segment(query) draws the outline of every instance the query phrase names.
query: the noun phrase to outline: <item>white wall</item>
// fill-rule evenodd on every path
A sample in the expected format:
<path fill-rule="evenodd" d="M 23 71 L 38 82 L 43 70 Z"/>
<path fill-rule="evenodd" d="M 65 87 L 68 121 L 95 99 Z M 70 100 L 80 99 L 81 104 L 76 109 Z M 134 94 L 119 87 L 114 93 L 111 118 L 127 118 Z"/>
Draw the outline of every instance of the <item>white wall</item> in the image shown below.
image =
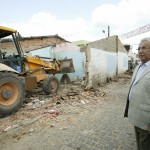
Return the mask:
<path fill-rule="evenodd" d="M 118 74 L 122 74 L 123 73 L 127 70 L 128 70 L 128 55 L 126 53 L 118 52 Z"/>
<path fill-rule="evenodd" d="M 115 53 L 93 48 L 90 48 L 89 51 L 91 57 L 90 58 L 89 64 L 87 69 L 88 75 L 88 87 L 96 87 L 102 84 L 107 82 L 108 79 L 116 77 L 116 75 L 124 73 L 128 68 L 128 57 L 126 53 L 118 52 L 118 54 Z"/>
<path fill-rule="evenodd" d="M 110 77 L 114 77 L 116 74 L 117 61 L 117 57 L 116 53 L 109 52 L 93 48 L 90 48 L 90 56 L 91 54 L 89 65 L 88 70 L 87 70 L 89 74 L 89 86 L 92 86 L 94 84 L 95 87 L 95 84 L 100 84 L 104 82 L 106 82 L 108 76 L 110 79 Z"/>

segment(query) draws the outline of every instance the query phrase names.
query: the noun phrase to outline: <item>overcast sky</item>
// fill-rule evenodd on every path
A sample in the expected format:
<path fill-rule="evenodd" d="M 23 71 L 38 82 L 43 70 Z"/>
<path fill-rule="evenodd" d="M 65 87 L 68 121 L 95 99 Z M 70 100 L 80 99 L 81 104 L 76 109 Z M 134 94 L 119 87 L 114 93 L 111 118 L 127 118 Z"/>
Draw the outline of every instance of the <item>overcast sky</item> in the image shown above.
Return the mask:
<path fill-rule="evenodd" d="M 70 41 L 82 40 L 86 40 L 91 41 L 98 40 L 104 38 L 108 35 L 108 26 L 110 26 L 110 35 L 120 35 L 128 32 L 145 25 L 150 23 L 150 9 L 149 0 L 23 0 L 0 0 L 1 7 L 0 12 L 0 25 L 8 26 L 15 29 L 19 31 L 21 35 L 25 37 L 31 36 L 53 35 L 57 34 L 63 38 Z M 136 37 L 138 40 L 143 36 L 149 36 L 150 31 L 149 33 L 134 37 L 135 38 L 130 38 L 126 41 L 137 45 Z M 105 30 L 105 34 L 101 31 Z"/>

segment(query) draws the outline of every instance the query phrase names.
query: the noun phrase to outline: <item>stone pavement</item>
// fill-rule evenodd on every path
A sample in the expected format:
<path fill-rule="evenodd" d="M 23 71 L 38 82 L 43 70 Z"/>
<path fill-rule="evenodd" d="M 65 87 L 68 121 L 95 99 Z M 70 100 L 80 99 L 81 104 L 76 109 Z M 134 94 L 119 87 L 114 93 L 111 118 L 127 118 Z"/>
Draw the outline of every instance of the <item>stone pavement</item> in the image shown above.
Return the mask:
<path fill-rule="evenodd" d="M 125 105 L 126 97 L 129 84 L 124 83 L 119 85 L 112 87 L 114 85 L 110 85 L 109 84 L 108 89 L 110 86 L 111 90 L 107 89 L 107 91 L 109 95 L 105 101 L 101 103 L 99 103 L 93 108 L 84 116 L 84 120 L 81 120 L 82 124 L 82 126 L 78 126 L 77 130 L 75 126 L 75 128 L 71 130 L 70 134 L 65 139 L 66 135 L 63 139 L 63 141 L 57 143 L 57 144 L 54 149 L 59 150 L 135 150 L 136 148 L 135 141 L 135 137 L 134 133 L 133 126 L 129 124 L 127 119 L 123 118 L 123 114 Z M 112 90 L 113 87 L 113 92 Z"/>
<path fill-rule="evenodd" d="M 111 84 L 111 83 L 104 87 L 101 88 L 106 92 L 105 99 L 99 101 L 94 104 L 86 104 L 81 107 L 70 116 L 69 114 L 63 115 L 58 116 L 55 121 L 48 121 L 40 130 L 36 130 L 33 134 L 27 135 L 26 134 L 16 141 L 11 145 L 11 150 L 135 150 L 136 148 L 134 129 L 132 125 L 128 121 L 128 119 L 123 117 L 124 110 L 125 106 L 127 93 L 129 86 L 129 81 L 121 81 L 123 82 L 118 82 Z M 1 146 L 1 150 L 9 150 L 10 146 L 5 143 Z M 72 110 L 74 106 L 71 106 L 67 108 Z"/>

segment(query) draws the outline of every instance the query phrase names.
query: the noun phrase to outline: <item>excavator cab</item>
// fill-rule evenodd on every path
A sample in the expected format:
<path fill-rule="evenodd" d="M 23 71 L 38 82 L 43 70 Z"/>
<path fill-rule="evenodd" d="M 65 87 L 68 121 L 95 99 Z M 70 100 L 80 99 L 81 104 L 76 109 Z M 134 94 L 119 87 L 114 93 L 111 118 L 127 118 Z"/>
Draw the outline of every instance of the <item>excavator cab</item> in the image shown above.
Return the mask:
<path fill-rule="evenodd" d="M 23 71 L 23 54 L 17 38 L 17 31 L 12 29 L 0 26 L 0 63 L 2 63 L 10 67 L 20 73 Z"/>

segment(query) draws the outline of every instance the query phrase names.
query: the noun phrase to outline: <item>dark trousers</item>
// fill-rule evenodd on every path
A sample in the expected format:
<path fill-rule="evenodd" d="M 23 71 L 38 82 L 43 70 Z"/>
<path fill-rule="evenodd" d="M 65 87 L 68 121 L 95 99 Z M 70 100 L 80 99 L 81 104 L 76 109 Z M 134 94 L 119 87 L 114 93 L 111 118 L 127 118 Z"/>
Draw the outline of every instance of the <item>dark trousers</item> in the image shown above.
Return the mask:
<path fill-rule="evenodd" d="M 150 150 L 150 132 L 139 128 L 138 127 L 134 127 L 135 131 L 137 146 L 137 150 Z"/>

